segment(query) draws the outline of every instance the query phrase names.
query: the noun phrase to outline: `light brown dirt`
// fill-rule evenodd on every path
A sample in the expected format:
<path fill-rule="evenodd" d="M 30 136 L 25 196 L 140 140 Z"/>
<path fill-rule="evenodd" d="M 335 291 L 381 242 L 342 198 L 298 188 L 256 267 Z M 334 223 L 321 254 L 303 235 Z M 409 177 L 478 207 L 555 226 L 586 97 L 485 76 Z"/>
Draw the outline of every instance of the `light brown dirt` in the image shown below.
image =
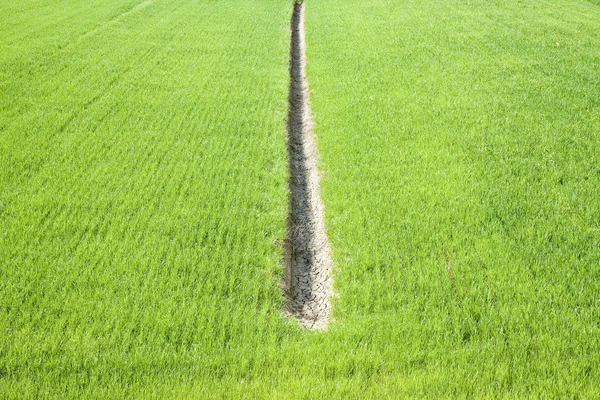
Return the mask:
<path fill-rule="evenodd" d="M 290 197 L 288 227 L 288 237 L 286 241 L 284 292 L 286 297 L 285 312 L 295 316 L 302 325 L 311 329 L 322 329 L 327 328 L 331 312 L 330 297 L 332 293 L 331 271 L 332 267 L 331 251 L 325 230 L 323 204 L 320 197 L 319 176 L 315 138 L 309 101 L 309 89 L 306 74 L 306 68 L 304 20 L 304 3 L 295 3 L 292 19 L 292 32 L 290 66 L 290 84 L 288 126 L 288 142 L 290 177 Z"/>

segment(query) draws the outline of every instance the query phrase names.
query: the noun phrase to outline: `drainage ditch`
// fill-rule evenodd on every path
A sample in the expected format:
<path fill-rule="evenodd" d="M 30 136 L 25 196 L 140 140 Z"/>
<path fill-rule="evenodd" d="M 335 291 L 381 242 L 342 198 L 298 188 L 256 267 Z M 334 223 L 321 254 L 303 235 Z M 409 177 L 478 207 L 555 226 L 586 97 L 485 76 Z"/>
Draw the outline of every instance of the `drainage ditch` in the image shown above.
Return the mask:
<path fill-rule="evenodd" d="M 309 89 L 306 74 L 306 66 L 304 20 L 305 4 L 295 3 L 291 25 L 290 83 L 288 123 L 288 144 L 290 177 L 289 184 L 290 196 L 289 205 L 288 228 L 285 253 L 285 275 L 283 284 L 286 299 L 284 311 L 296 317 L 300 324 L 310 329 L 323 329 L 327 327 L 331 312 L 330 297 L 332 293 L 331 271 L 332 267 L 331 251 L 325 231 L 323 204 L 320 197 L 319 176 L 316 147 L 309 101 Z"/>

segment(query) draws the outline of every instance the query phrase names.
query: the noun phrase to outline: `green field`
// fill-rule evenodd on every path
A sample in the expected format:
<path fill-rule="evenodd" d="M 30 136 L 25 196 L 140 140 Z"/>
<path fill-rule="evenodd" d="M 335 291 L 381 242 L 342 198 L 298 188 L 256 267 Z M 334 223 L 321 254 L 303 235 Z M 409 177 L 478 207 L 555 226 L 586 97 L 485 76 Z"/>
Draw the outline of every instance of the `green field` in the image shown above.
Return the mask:
<path fill-rule="evenodd" d="M 600 5 L 597 0 L 421 0 L 308 0 L 306 7 L 308 74 L 322 174 L 323 199 L 334 264 L 333 320 L 326 331 L 309 332 L 281 315 L 283 252 L 288 210 L 286 127 L 288 101 L 291 0 L 157 0 L 25 0 L 0 2 L 0 398 L 441 398 L 600 398 Z"/>

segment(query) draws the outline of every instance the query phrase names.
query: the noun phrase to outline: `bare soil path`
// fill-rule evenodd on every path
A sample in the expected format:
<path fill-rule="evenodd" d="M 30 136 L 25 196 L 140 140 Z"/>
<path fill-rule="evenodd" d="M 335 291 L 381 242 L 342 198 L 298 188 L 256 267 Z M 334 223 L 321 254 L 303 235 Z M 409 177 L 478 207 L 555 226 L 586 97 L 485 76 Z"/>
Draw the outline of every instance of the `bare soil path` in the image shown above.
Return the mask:
<path fill-rule="evenodd" d="M 303 326 L 312 329 L 323 329 L 327 327 L 331 314 L 330 298 L 332 291 L 331 269 L 332 265 L 330 246 L 325 232 L 323 204 L 320 197 L 319 178 L 316 147 L 309 102 L 309 89 L 306 74 L 306 68 L 304 20 L 304 3 L 295 3 L 292 19 L 292 30 L 290 64 L 290 84 L 288 126 L 288 142 L 290 177 L 290 198 L 288 224 L 288 237 L 286 242 L 284 290 L 286 297 L 285 312 L 294 315 Z"/>

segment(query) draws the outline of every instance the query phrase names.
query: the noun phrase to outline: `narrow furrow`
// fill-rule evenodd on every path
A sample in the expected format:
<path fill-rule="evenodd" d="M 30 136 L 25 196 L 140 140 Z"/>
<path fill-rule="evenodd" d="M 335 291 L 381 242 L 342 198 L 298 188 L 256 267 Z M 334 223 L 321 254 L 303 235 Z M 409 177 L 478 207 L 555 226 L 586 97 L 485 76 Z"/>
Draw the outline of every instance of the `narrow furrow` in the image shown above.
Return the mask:
<path fill-rule="evenodd" d="M 319 178 L 316 148 L 309 102 L 309 91 L 305 63 L 304 3 L 295 3 L 292 19 L 292 27 L 290 65 L 290 82 L 288 128 L 288 142 L 290 177 L 290 193 L 288 227 L 288 235 L 286 246 L 284 290 L 286 297 L 285 313 L 294 315 L 304 327 L 314 329 L 323 329 L 327 327 L 331 313 L 330 296 L 332 292 L 331 269 L 332 263 L 329 244 L 325 231 L 323 204 L 320 197 Z"/>
<path fill-rule="evenodd" d="M 80 43 L 85 40 L 91 36 L 95 35 L 105 30 L 109 27 L 118 23 L 123 20 L 129 16 L 150 6 L 156 1 L 154 0 L 146 0 L 121 13 L 114 17 L 110 20 L 105 22 L 101 25 L 82 34 L 77 38 L 71 42 L 66 45 L 65 48 L 69 48 L 74 46 Z"/>

